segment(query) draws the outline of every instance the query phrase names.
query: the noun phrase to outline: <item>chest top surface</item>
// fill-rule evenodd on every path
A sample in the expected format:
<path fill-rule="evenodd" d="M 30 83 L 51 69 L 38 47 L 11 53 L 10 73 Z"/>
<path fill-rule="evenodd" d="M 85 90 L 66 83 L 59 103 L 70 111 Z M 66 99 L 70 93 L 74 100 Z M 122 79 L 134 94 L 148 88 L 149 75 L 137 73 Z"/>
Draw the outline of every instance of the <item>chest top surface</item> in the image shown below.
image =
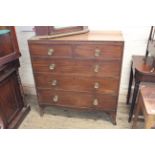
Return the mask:
<path fill-rule="evenodd" d="M 123 36 L 121 32 L 119 31 L 90 31 L 90 32 L 83 34 L 78 35 L 74 35 L 70 36 L 57 38 L 51 39 L 50 36 L 44 36 L 44 38 L 37 36 L 35 36 L 29 39 L 29 41 L 43 41 L 41 42 L 46 41 L 50 41 L 48 42 L 55 41 L 82 41 L 108 41 L 123 42 L 124 40 L 123 41 Z"/>

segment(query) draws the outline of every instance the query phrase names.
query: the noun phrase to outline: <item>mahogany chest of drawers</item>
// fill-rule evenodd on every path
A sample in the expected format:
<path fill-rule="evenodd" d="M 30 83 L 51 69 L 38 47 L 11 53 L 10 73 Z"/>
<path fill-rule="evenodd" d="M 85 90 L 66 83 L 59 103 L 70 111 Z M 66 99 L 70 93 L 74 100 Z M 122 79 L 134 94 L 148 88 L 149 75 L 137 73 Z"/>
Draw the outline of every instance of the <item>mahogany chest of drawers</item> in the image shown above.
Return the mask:
<path fill-rule="evenodd" d="M 106 112 L 110 114 L 112 118 L 113 123 L 116 124 L 116 120 L 117 104 L 118 100 L 120 79 L 122 60 L 123 50 L 124 44 L 122 36 L 120 32 L 99 32 L 96 31 L 85 34 L 77 35 L 54 39 L 42 39 L 38 37 L 34 37 L 28 40 L 35 81 L 39 105 L 41 109 L 47 106 L 60 106 L 65 107 L 92 110 L 98 110 Z"/>

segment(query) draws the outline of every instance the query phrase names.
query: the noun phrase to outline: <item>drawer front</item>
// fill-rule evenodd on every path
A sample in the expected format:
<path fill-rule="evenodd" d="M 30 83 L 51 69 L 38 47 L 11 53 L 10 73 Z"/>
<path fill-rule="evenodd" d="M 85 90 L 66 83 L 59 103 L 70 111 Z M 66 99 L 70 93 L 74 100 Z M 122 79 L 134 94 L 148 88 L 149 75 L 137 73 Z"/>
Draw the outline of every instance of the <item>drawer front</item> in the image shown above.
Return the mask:
<path fill-rule="evenodd" d="M 78 60 L 66 60 L 68 59 L 63 60 L 59 60 L 43 59 L 34 59 L 32 60 L 34 72 L 39 72 L 56 73 L 61 74 L 80 75 L 94 76 L 111 77 L 119 77 L 120 71 L 120 61 L 103 61 L 105 62 L 99 61 L 94 61 L 86 60 L 88 61 Z"/>
<path fill-rule="evenodd" d="M 67 45 L 45 45 L 47 44 L 41 45 L 32 44 L 28 47 L 30 47 L 30 51 L 32 56 L 47 56 L 52 58 L 53 57 L 72 57 L 72 50 L 71 46 Z"/>
<path fill-rule="evenodd" d="M 42 104 L 55 105 L 67 107 L 76 108 L 89 108 L 101 110 L 115 110 L 117 105 L 117 97 L 115 96 L 108 95 L 104 95 L 98 94 L 95 96 L 92 94 L 84 93 L 80 93 L 66 92 L 60 91 L 42 90 L 38 90 L 38 98 L 40 103 Z"/>
<path fill-rule="evenodd" d="M 117 94 L 118 88 L 119 80 L 115 78 L 99 78 L 93 77 L 75 76 L 63 76 L 56 74 L 51 75 L 49 74 L 42 74 L 36 73 L 35 76 L 36 86 L 39 88 L 45 88 L 59 90 L 64 90 L 78 92 L 92 92 L 110 94 Z"/>
<path fill-rule="evenodd" d="M 118 45 L 110 45 L 107 44 L 103 45 L 79 45 L 75 46 L 75 48 L 74 53 L 75 57 L 79 58 L 83 58 L 100 59 L 110 60 L 117 59 L 121 59 L 122 53 L 122 46 Z"/>

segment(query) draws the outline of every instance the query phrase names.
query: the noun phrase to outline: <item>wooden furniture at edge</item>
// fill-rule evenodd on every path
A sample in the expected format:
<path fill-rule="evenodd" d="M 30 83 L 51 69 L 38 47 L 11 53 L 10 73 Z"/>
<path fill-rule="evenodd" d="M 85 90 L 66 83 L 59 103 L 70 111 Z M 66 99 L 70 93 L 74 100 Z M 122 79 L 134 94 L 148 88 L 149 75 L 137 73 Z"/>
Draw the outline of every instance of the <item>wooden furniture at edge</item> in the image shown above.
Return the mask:
<path fill-rule="evenodd" d="M 41 111 L 47 106 L 55 106 L 91 110 L 97 110 L 106 112 L 111 115 L 113 124 L 116 124 L 116 116 L 121 72 L 122 60 L 124 43 L 121 32 L 97 32 L 93 31 L 85 34 L 77 35 L 54 39 L 41 39 L 37 36 L 32 38 L 28 40 L 35 81 L 39 104 Z"/>
<path fill-rule="evenodd" d="M 155 122 L 155 84 L 151 83 L 146 83 L 148 84 L 142 84 L 139 95 L 138 96 L 138 101 L 135 111 L 135 116 L 133 120 L 133 123 L 132 128 L 136 128 L 138 117 L 140 113 L 141 112 L 142 112 L 144 116 L 145 126 L 146 129 L 154 128 Z"/>
<path fill-rule="evenodd" d="M 19 60 L 18 59 L 20 55 L 19 49 L 18 46 L 14 27 L 10 26 L 5 27 L 5 26 L 1 27 L 0 28 L 1 29 L 8 29 L 12 32 L 10 32 L 11 37 L 7 36 L 1 37 L 0 44 L 0 54 L 1 52 L 0 59 L 0 128 L 17 128 L 20 124 L 28 112 L 29 112 L 30 108 L 24 101 L 24 95 L 19 75 L 19 71 L 18 70 L 20 66 Z"/>
<path fill-rule="evenodd" d="M 155 82 L 155 37 L 154 39 L 155 33 L 155 27 L 153 26 L 151 26 L 150 34 L 149 35 L 147 45 L 145 58 L 144 56 L 133 56 L 131 65 L 131 69 L 129 82 L 127 98 L 127 104 L 129 104 L 131 93 L 131 91 L 133 80 L 135 81 L 133 94 L 130 111 L 129 113 L 129 117 L 128 121 L 130 122 L 134 113 L 134 109 L 137 97 L 138 92 L 139 90 L 139 86 L 141 82 Z M 151 56 L 151 57 L 149 56 L 150 54 Z"/>
<path fill-rule="evenodd" d="M 129 104 L 130 97 L 131 95 L 131 91 L 133 80 L 135 81 L 133 94 L 129 116 L 129 123 L 132 119 L 133 113 L 134 113 L 135 105 L 139 88 L 141 82 L 155 82 L 155 70 L 154 72 L 152 65 L 153 61 L 154 60 L 150 57 L 149 56 L 145 62 L 145 56 L 133 56 L 132 61 L 130 76 L 128 92 L 127 99 L 127 104 Z"/>

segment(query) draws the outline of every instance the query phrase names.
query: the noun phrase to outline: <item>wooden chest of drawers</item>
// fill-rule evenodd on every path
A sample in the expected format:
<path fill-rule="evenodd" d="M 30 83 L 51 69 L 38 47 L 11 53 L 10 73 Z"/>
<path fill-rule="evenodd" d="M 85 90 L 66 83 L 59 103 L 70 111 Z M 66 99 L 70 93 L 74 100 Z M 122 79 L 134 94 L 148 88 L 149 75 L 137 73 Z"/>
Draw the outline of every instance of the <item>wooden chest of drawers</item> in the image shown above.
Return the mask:
<path fill-rule="evenodd" d="M 47 106 L 53 105 L 58 106 L 63 106 L 65 107 L 92 110 L 100 110 L 108 113 L 111 115 L 113 123 L 116 124 L 116 119 L 117 105 L 119 90 L 120 79 L 122 60 L 123 51 L 124 43 L 120 32 L 88 32 L 90 33 L 61 38 L 53 39 L 41 39 L 37 37 L 33 37 L 28 41 L 36 87 L 38 98 L 39 105 L 41 109 Z"/>

